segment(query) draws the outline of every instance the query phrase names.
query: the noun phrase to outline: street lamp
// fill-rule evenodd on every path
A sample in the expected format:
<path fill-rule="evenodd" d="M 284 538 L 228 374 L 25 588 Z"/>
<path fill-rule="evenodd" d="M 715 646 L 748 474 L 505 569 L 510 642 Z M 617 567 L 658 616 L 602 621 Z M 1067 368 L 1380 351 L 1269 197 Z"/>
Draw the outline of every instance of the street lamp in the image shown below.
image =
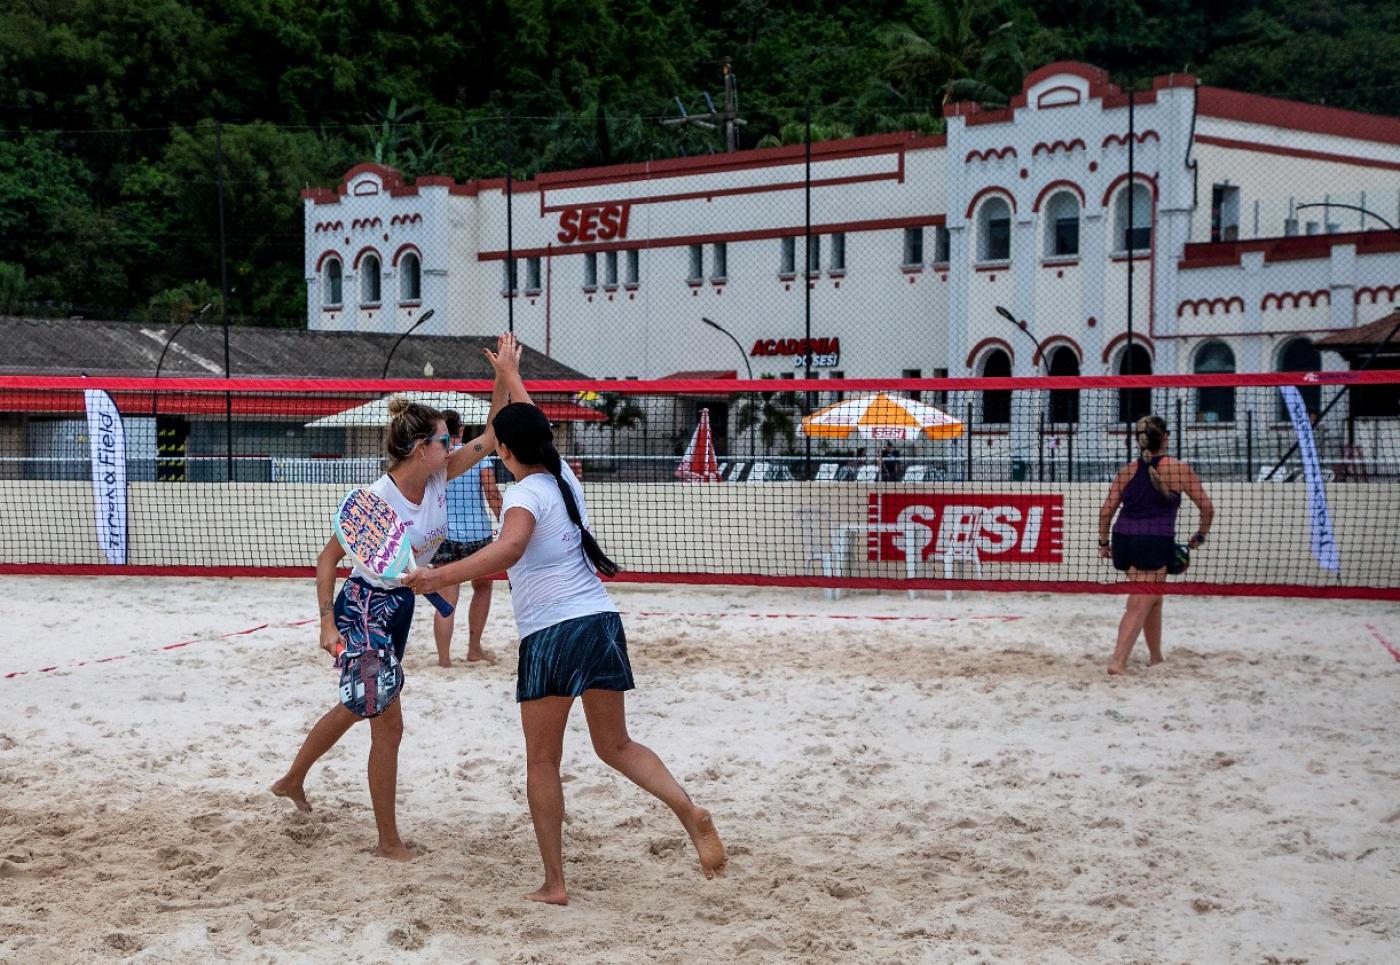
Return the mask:
<path fill-rule="evenodd" d="M 1039 341 L 1034 334 L 1030 332 L 1026 323 L 1017 319 L 1005 306 L 996 305 L 994 311 L 1010 322 L 1031 339 L 1036 348 L 1036 353 L 1045 369 L 1047 375 L 1049 375 L 1048 360 Z"/>
<path fill-rule="evenodd" d="M 392 346 L 386 357 L 382 374 L 381 379 L 387 378 L 388 373 L 391 360 L 400 343 L 410 334 L 434 315 L 436 309 L 429 309 L 407 330 L 399 336 Z"/>
<path fill-rule="evenodd" d="M 1310 208 L 1338 208 L 1356 211 L 1375 219 L 1392 231 L 1400 231 L 1397 227 L 1384 218 L 1366 208 L 1361 206 L 1329 201 L 1303 204 L 1294 206 L 1294 211 L 1299 211 Z"/>
<path fill-rule="evenodd" d="M 206 304 L 178 326 L 164 344 L 155 371 L 154 378 L 159 378 L 164 359 L 169 347 L 184 328 L 201 319 L 212 308 L 212 302 Z"/>
<path fill-rule="evenodd" d="M 748 378 L 751 382 L 754 378 L 748 356 L 745 352 L 741 343 L 727 330 L 709 318 L 702 317 L 701 321 L 708 326 L 720 332 L 729 338 L 736 346 L 740 352 L 746 367 Z"/>

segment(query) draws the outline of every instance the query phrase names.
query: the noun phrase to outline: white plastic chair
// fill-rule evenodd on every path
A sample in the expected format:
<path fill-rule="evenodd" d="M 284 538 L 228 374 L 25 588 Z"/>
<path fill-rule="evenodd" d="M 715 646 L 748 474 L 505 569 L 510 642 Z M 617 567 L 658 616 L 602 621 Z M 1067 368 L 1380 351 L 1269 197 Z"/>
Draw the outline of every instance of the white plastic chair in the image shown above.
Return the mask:
<path fill-rule="evenodd" d="M 813 506 L 801 506 L 793 509 L 793 516 L 800 529 L 804 559 L 804 569 L 809 569 L 813 563 L 819 564 L 823 577 L 831 578 L 837 572 L 831 547 L 829 518 L 824 510 Z M 836 588 L 828 586 L 824 590 L 824 598 L 829 599 L 836 599 Z"/>
<path fill-rule="evenodd" d="M 855 477 L 855 481 L 860 482 L 873 482 L 877 479 L 878 467 L 874 465 L 866 465 L 858 468 Z"/>
<path fill-rule="evenodd" d="M 762 461 L 757 461 L 753 463 L 749 473 L 745 481 L 749 483 L 758 483 L 767 482 L 770 472 L 770 463 Z"/>
<path fill-rule="evenodd" d="M 935 546 L 931 559 L 942 559 L 945 580 L 952 580 L 954 563 L 971 563 L 978 579 L 983 577 L 982 563 L 977 548 L 977 541 L 980 535 L 984 519 L 988 511 L 965 515 L 950 533 L 948 543 L 945 547 Z M 952 601 L 952 589 L 945 589 L 945 600 Z"/>
<path fill-rule="evenodd" d="M 739 481 L 742 476 L 747 463 L 745 462 L 735 462 L 727 476 L 723 477 L 726 481 L 733 482 Z"/>
<path fill-rule="evenodd" d="M 836 479 L 839 467 L 839 463 L 827 462 L 819 465 L 814 477 L 818 481 L 830 481 Z"/>
<path fill-rule="evenodd" d="M 902 478 L 902 482 L 921 482 L 925 481 L 928 467 L 922 464 L 910 465 L 906 470 Z"/>

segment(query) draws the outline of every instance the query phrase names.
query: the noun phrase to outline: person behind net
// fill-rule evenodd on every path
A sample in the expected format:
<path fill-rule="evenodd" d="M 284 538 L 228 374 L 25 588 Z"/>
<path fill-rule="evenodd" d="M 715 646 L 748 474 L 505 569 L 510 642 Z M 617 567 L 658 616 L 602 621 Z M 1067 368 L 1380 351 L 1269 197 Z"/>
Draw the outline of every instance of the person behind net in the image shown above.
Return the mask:
<path fill-rule="evenodd" d="M 378 834 L 374 855 L 401 861 L 412 860 L 417 854 L 400 839 L 396 821 L 397 762 L 403 727 L 399 695 L 403 685 L 402 661 L 416 600 L 412 591 L 375 577 L 354 560 L 351 575 L 335 593 L 336 568 L 346 552 L 332 535 L 317 558 L 316 587 L 320 617 L 320 647 L 333 655 L 341 672 L 341 700 L 313 725 L 285 775 L 271 785 L 271 793 L 291 800 L 300 810 L 311 811 L 303 785 L 310 768 L 358 721 L 369 719 L 371 734 L 367 781 Z M 470 443 L 449 453 L 451 438 L 441 414 L 434 408 L 397 396 L 390 401 L 385 443 L 388 468 L 369 488 L 387 501 L 401 518 L 411 520 L 407 530 L 417 565 L 428 564 L 447 532 L 446 484 L 483 459 L 496 445 L 490 428 Z M 504 404 L 504 391 L 498 382 L 492 401 L 493 414 Z M 356 689 L 353 680 L 374 679 L 376 686 Z M 379 657 L 393 647 L 393 660 Z"/>
<path fill-rule="evenodd" d="M 897 449 L 892 441 L 887 441 L 880 452 L 878 461 L 879 469 L 879 476 L 882 481 L 895 482 L 899 481 L 902 471 L 902 462 Z"/>
<path fill-rule="evenodd" d="M 1211 500 L 1191 466 L 1164 454 L 1169 434 L 1166 421 L 1152 414 L 1139 420 L 1134 429 L 1141 457 L 1118 470 L 1099 512 L 1099 553 L 1134 582 L 1164 582 L 1176 556 L 1175 523 L 1183 492 L 1195 503 L 1199 511 L 1199 527 L 1187 545 L 1193 550 L 1205 542 L 1215 514 Z M 1162 663 L 1162 594 L 1129 593 L 1119 627 L 1115 649 L 1107 671 L 1113 675 L 1125 674 L 1128 659 L 1140 633 L 1146 637 L 1150 664 Z"/>
<path fill-rule="evenodd" d="M 541 410 L 531 404 L 511 360 L 512 338 L 502 337 L 503 372 L 512 401 L 494 419 L 498 456 L 517 481 L 506 493 L 500 539 L 467 559 L 439 568 L 418 571 L 404 580 L 420 593 L 507 569 L 512 603 L 521 639 L 516 693 L 525 741 L 528 803 L 544 868 L 544 884 L 524 899 L 562 905 L 568 902 L 561 845 L 564 806 L 560 767 L 566 724 L 575 699 L 581 698 L 594 750 L 599 758 L 667 805 L 678 817 L 696 848 L 705 877 L 723 874 L 727 857 L 709 811 L 696 805 L 653 751 L 629 737 L 625 713 L 625 692 L 635 687 L 621 619 L 598 574 L 613 575 L 618 571 L 590 533 L 582 487 L 554 447 L 551 426 Z"/>
<path fill-rule="evenodd" d="M 501 494 L 494 477 L 494 460 L 489 457 L 473 465 L 449 483 L 447 489 L 448 532 L 432 561 L 433 566 L 441 566 L 465 558 L 492 542 L 493 520 L 501 513 Z M 481 642 L 492 600 L 493 582 L 489 577 L 472 581 L 472 597 L 467 611 L 469 635 L 466 661 L 495 663 L 495 654 L 483 649 Z M 434 634 L 439 667 L 451 666 L 450 650 L 457 614 L 447 617 L 434 613 Z M 456 410 L 445 410 L 442 414 L 455 448 L 461 445 L 464 427 Z M 455 607 L 461 594 L 459 585 L 444 588 L 441 595 Z"/>

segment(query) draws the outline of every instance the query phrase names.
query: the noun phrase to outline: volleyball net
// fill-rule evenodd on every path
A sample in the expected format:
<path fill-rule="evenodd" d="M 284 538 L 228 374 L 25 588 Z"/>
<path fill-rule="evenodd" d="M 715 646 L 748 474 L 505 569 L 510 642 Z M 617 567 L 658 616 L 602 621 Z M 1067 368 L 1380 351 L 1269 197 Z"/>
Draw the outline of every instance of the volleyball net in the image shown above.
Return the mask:
<path fill-rule="evenodd" d="M 1400 371 L 1188 376 L 857 380 L 711 380 L 538 382 L 529 387 L 555 426 L 557 446 L 583 479 L 595 535 L 632 581 L 925 591 L 969 589 L 1122 592 L 1128 583 L 1099 552 L 1100 509 L 1113 476 L 1138 455 L 1129 427 L 1143 414 L 1159 414 L 1169 425 L 1166 453 L 1191 464 L 1216 508 L 1210 536 L 1169 592 L 1400 599 Z M 0 573 L 295 576 L 310 575 L 341 496 L 382 473 L 387 398 L 393 391 L 459 414 L 469 428 L 485 421 L 490 384 L 430 382 L 0 377 Z M 1199 528 L 1197 508 L 1184 499 L 1175 531 L 1182 544 Z M 489 473 L 502 488 L 511 477 L 496 464 Z"/>

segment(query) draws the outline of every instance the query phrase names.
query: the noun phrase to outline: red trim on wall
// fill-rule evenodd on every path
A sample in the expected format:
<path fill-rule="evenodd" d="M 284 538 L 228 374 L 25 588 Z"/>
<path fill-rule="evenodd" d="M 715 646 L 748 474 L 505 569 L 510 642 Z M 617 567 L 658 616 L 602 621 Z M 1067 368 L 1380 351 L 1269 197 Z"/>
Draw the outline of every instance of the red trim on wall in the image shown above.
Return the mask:
<path fill-rule="evenodd" d="M 334 257 L 341 262 L 343 268 L 343 259 L 337 250 L 332 249 L 324 252 L 320 255 L 316 263 L 315 270 L 318 274 L 321 272 L 325 260 L 330 257 Z"/>
<path fill-rule="evenodd" d="M 1371 304 L 1376 304 L 1379 300 L 1382 293 L 1386 294 L 1391 301 L 1400 298 L 1400 284 L 1393 286 L 1364 286 L 1357 289 L 1354 294 L 1354 303 L 1358 305 L 1362 304 L 1362 295 L 1371 294 Z"/>
<path fill-rule="evenodd" d="M 319 233 L 323 231 L 332 232 L 338 232 L 343 230 L 344 224 L 342 220 L 318 222 L 313 229 L 313 233 Z"/>
<path fill-rule="evenodd" d="M 972 371 L 976 358 L 989 348 L 998 347 L 1006 352 L 1014 370 L 1014 351 L 1010 343 L 1000 337 L 988 337 L 978 342 L 972 349 L 967 358 L 965 367 Z"/>
<path fill-rule="evenodd" d="M 1115 143 L 1126 147 L 1129 139 L 1127 134 L 1110 133 L 1102 141 L 1101 150 L 1106 149 L 1111 145 Z M 1145 143 L 1149 138 L 1160 142 L 1161 138 L 1155 130 L 1150 129 L 1133 135 L 1138 144 Z"/>
<path fill-rule="evenodd" d="M 1141 172 L 1136 172 L 1131 176 L 1136 180 L 1149 185 L 1153 204 L 1154 229 L 1155 227 L 1155 207 L 1157 199 L 1157 179 L 1155 175 L 1151 175 Z M 1101 206 L 1106 208 L 1119 185 L 1128 180 L 1130 175 L 1126 172 L 1113 179 L 1104 193 Z"/>
<path fill-rule="evenodd" d="M 658 238 L 574 245 L 565 250 L 554 248 L 514 249 L 513 256 L 518 258 L 551 255 L 555 257 L 571 254 L 633 249 L 655 249 L 721 242 L 738 242 L 790 237 L 802 237 L 806 229 L 802 226 L 748 230 L 747 231 L 687 236 L 670 236 Z M 813 234 L 886 230 L 944 225 L 947 217 L 941 214 L 903 218 L 879 219 L 812 225 Z M 505 250 L 481 251 L 477 256 L 479 261 L 504 260 Z"/>
<path fill-rule="evenodd" d="M 1043 151 L 1048 155 L 1052 155 L 1061 149 L 1067 153 L 1072 153 L 1076 147 L 1081 150 L 1087 149 L 1084 141 L 1078 137 L 1069 141 L 1057 140 L 1050 142 L 1038 142 L 1032 150 L 1032 158 Z"/>
<path fill-rule="evenodd" d="M 1240 312 L 1244 311 L 1245 307 L 1243 299 L 1237 295 L 1228 297 L 1204 298 L 1183 301 L 1179 304 L 1176 317 L 1181 318 L 1188 308 L 1192 309 L 1194 317 L 1199 317 L 1203 314 L 1201 309 L 1205 309 L 1204 314 L 1214 315 L 1219 307 L 1222 313 L 1228 313 L 1237 307 Z"/>
<path fill-rule="evenodd" d="M 1067 85 L 1060 85 L 1043 90 L 1038 96 L 1036 106 L 1038 110 L 1052 109 L 1061 107 L 1076 106 L 1082 102 L 1082 96 L 1079 88 Z M 1067 91 L 1075 96 L 1072 101 L 1066 100 L 1051 104 L 1045 104 L 1046 99 L 1051 95 Z"/>
<path fill-rule="evenodd" d="M 1080 345 L 1071 337 L 1064 335 L 1055 335 L 1041 341 L 1039 349 L 1033 354 L 1032 365 L 1040 365 L 1043 358 L 1048 358 L 1051 349 L 1060 344 L 1068 345 L 1074 352 L 1081 366 L 1085 355 Z"/>
<path fill-rule="evenodd" d="M 1039 211 L 1043 201 L 1052 193 L 1062 188 L 1068 188 L 1077 194 L 1081 209 L 1085 206 L 1085 194 L 1081 186 L 1069 179 L 1059 179 L 1048 183 L 1036 198 L 1032 208 L 1033 213 Z"/>
<path fill-rule="evenodd" d="M 1129 335 L 1125 332 L 1116 336 L 1107 343 L 1102 354 L 1102 363 L 1108 364 L 1110 356 L 1115 348 L 1121 343 L 1126 342 Z M 1152 339 L 1140 333 L 1134 333 L 1133 339 L 1135 344 L 1140 343 L 1144 344 L 1148 351 L 1150 359 L 1155 363 L 1155 348 Z"/>
<path fill-rule="evenodd" d="M 965 216 L 970 219 L 975 209 L 984 196 L 995 193 L 1002 194 L 1007 198 L 1012 214 L 1016 213 L 1017 207 L 1015 196 L 1009 189 L 998 186 L 987 186 L 978 191 L 969 202 Z"/>
<path fill-rule="evenodd" d="M 1200 115 L 1286 129 L 1316 133 L 1367 141 L 1400 145 L 1400 118 L 1365 113 L 1207 86 L 1200 86 L 1197 92 L 1197 110 Z"/>
<path fill-rule="evenodd" d="M 358 270 L 360 262 L 364 255 L 373 253 L 378 258 L 382 269 L 383 261 L 382 257 L 377 249 L 373 246 L 365 246 L 355 255 L 352 264 L 352 268 Z"/>
<path fill-rule="evenodd" d="M 419 258 L 420 268 L 421 270 L 422 258 L 421 252 L 415 244 L 411 243 L 404 243 L 395 252 L 391 264 L 397 267 L 402 255 L 406 252 L 412 252 Z"/>
<path fill-rule="evenodd" d="M 390 226 L 415 224 L 423 221 L 422 215 L 417 213 L 392 216 L 390 220 Z"/>
<path fill-rule="evenodd" d="M 1266 144 L 1252 141 L 1238 140 L 1198 134 L 1195 139 L 1198 144 L 1212 145 L 1220 147 L 1297 158 L 1316 160 L 1348 165 L 1400 171 L 1400 162 L 1396 162 Z"/>
<path fill-rule="evenodd" d="M 1386 230 L 1371 230 L 1362 232 L 1291 236 L 1224 242 L 1199 242 L 1186 244 L 1178 266 L 1181 270 L 1231 266 L 1239 263 L 1243 254 L 1254 251 L 1263 251 L 1265 263 L 1324 258 L 1329 258 L 1334 245 L 1356 245 L 1357 256 L 1364 255 L 1400 252 L 1400 234 Z"/>
<path fill-rule="evenodd" d="M 1001 148 L 988 148 L 984 150 L 973 149 L 967 153 L 964 163 L 968 164 L 975 160 L 980 161 L 986 161 L 994 159 L 1000 160 L 1009 157 L 1018 157 L 1018 153 L 1014 146 L 1008 145 Z"/>
<path fill-rule="evenodd" d="M 354 230 L 382 227 L 382 219 L 376 216 L 374 217 L 352 219 L 351 229 Z"/>
<path fill-rule="evenodd" d="M 1266 293 L 1261 299 L 1260 308 L 1261 312 L 1269 309 L 1270 299 L 1274 301 L 1274 308 L 1282 310 L 1285 302 L 1291 302 L 1290 307 L 1296 309 L 1302 307 L 1302 302 L 1306 299 L 1311 307 L 1317 307 L 1319 300 L 1325 300 L 1330 306 L 1330 292 L 1326 289 L 1318 289 L 1311 291 L 1277 292 Z"/>

